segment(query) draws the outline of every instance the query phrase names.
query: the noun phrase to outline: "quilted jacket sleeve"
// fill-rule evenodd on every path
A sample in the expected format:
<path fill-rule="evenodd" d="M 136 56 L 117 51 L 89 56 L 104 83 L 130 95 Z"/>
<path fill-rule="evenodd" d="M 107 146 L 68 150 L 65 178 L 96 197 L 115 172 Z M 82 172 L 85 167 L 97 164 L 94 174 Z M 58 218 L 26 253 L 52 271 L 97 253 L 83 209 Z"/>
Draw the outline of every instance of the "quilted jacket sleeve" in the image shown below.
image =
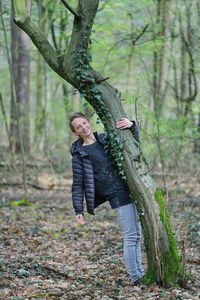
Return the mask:
<path fill-rule="evenodd" d="M 138 143 L 140 143 L 139 134 L 138 126 L 137 125 L 135 121 L 130 121 L 134 124 L 130 127 L 130 129 L 132 132 L 134 137 Z"/>
<path fill-rule="evenodd" d="M 84 197 L 84 190 L 83 171 L 83 167 L 81 158 L 79 154 L 74 154 L 72 158 L 72 171 L 73 175 L 72 192 L 72 196 L 73 206 L 76 214 L 83 214 L 84 206 L 83 207 Z"/>

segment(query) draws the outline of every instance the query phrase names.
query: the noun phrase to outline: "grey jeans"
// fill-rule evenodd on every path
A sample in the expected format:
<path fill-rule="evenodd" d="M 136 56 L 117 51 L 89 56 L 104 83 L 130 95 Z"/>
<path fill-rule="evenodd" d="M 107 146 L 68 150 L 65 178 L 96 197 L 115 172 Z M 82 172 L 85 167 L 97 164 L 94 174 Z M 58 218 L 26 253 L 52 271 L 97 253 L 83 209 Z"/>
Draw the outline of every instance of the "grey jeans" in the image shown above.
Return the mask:
<path fill-rule="evenodd" d="M 117 216 L 118 221 L 123 233 L 124 239 L 124 258 L 127 272 L 131 278 L 131 282 L 133 283 L 138 280 L 144 276 L 144 270 L 141 263 L 141 250 L 140 246 L 141 230 L 140 225 L 139 218 L 135 204 L 131 203 L 123 206 L 121 206 L 115 209 Z"/>

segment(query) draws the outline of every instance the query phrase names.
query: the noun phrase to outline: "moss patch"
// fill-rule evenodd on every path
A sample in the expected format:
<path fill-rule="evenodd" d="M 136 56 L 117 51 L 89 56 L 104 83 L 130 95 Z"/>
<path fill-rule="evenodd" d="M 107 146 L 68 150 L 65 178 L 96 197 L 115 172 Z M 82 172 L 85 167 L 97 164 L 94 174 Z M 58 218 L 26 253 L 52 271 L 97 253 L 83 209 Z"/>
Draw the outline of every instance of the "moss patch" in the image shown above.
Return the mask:
<path fill-rule="evenodd" d="M 147 270 L 146 273 L 144 280 L 143 280 L 145 284 L 150 284 L 154 282 L 156 282 L 156 275 L 152 267 L 152 265 L 150 265 Z"/>
<path fill-rule="evenodd" d="M 155 200 L 159 203 L 160 209 L 160 218 L 165 228 L 166 232 L 168 236 L 169 244 L 169 251 L 166 251 L 162 253 L 162 266 L 164 282 L 163 284 L 166 286 L 172 286 L 176 283 L 177 283 L 178 278 L 183 274 L 176 243 L 172 230 L 168 209 L 164 200 L 163 195 L 161 190 L 157 189 L 156 193 L 155 194 Z"/>

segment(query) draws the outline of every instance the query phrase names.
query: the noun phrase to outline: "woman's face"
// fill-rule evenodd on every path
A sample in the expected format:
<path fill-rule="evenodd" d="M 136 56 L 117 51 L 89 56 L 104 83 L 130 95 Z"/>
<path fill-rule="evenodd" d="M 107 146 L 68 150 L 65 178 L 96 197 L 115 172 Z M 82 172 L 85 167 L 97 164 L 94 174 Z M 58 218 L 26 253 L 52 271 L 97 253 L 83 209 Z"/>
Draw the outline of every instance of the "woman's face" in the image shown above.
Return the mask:
<path fill-rule="evenodd" d="M 92 134 L 92 130 L 91 125 L 87 119 L 83 118 L 79 117 L 81 118 L 75 118 L 71 123 L 74 129 L 76 135 L 79 136 L 84 139 L 85 138 L 91 135 Z"/>

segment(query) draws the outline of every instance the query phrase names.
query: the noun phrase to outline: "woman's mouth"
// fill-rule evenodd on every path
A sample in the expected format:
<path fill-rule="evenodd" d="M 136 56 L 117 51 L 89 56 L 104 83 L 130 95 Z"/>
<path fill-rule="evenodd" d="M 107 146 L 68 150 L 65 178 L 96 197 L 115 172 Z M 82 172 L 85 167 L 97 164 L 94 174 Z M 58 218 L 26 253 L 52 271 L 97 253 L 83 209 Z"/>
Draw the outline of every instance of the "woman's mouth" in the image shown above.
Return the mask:
<path fill-rule="evenodd" d="M 86 131 L 85 129 L 83 133 L 85 134 L 88 134 L 90 130 L 89 129 L 86 129 Z"/>

